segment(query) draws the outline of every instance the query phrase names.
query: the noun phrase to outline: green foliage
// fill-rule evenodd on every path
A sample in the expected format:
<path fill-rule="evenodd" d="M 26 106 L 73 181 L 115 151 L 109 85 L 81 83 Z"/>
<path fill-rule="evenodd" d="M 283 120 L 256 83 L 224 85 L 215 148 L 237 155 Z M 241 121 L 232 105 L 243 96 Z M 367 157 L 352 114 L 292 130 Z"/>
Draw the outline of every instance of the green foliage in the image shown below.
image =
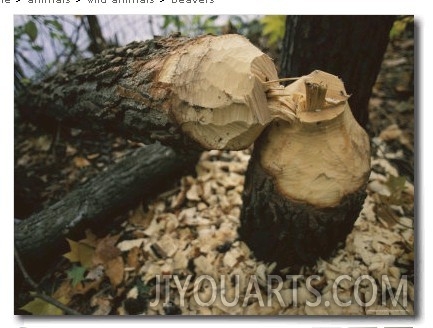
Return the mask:
<path fill-rule="evenodd" d="M 33 20 L 29 21 L 24 25 L 23 31 L 27 34 L 31 41 L 31 42 L 35 42 L 36 39 L 38 34 L 38 30 L 36 24 Z"/>
<path fill-rule="evenodd" d="M 76 46 L 69 35 L 65 31 L 63 25 L 66 21 L 65 16 L 43 16 L 34 15 L 30 16 L 25 16 L 20 25 L 14 26 L 14 51 L 15 59 L 14 63 L 15 71 L 15 88 L 19 89 L 27 84 L 30 76 L 38 78 L 47 75 L 51 69 L 55 69 L 57 65 L 61 64 L 63 59 L 70 60 L 75 52 Z M 55 54 L 54 60 L 49 62 L 43 53 L 48 51 Z"/>
<path fill-rule="evenodd" d="M 205 15 L 193 15 L 189 16 L 169 15 L 165 15 L 163 24 L 162 23 L 161 29 L 167 33 L 179 32 L 185 35 L 213 34 L 221 34 L 221 27 L 217 26 L 215 22 L 219 16 L 217 15 L 213 15 L 209 16 Z"/>
<path fill-rule="evenodd" d="M 268 41 L 270 45 L 275 45 L 282 41 L 285 32 L 285 28 L 286 16 L 282 15 L 268 15 L 261 18 L 261 23 L 263 27 L 263 35 L 268 37 Z"/>
<path fill-rule="evenodd" d="M 86 268 L 85 268 L 81 266 L 74 265 L 72 268 L 67 271 L 68 278 L 71 279 L 71 283 L 74 288 L 76 285 L 84 280 L 84 273 L 86 272 Z"/>
<path fill-rule="evenodd" d="M 390 40 L 394 40 L 397 39 L 402 36 L 402 34 L 406 31 L 409 26 L 414 24 L 414 16 L 403 16 L 397 19 L 396 19 L 394 23 L 392 29 L 391 27 L 389 38 L 390 36 Z"/>
<path fill-rule="evenodd" d="M 63 31 L 63 27 L 61 23 L 57 20 L 53 19 L 46 19 L 43 21 L 46 26 L 51 26 L 56 30 L 61 32 Z"/>

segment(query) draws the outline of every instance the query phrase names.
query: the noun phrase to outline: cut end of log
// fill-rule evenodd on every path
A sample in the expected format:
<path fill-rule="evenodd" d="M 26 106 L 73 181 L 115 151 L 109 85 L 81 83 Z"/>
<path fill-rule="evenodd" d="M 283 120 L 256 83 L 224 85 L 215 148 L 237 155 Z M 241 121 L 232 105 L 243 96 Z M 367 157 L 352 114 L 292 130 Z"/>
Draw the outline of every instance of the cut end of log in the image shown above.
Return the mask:
<path fill-rule="evenodd" d="M 265 141 L 261 148 L 260 158 L 263 169 L 273 177 L 280 193 L 289 199 L 314 205 L 320 207 L 328 207 L 337 206 L 343 197 L 356 191 L 364 186 L 368 179 L 370 171 L 370 155 L 369 140 L 367 134 L 358 124 L 351 113 L 343 83 L 336 76 L 319 71 L 315 71 L 309 75 L 301 78 L 292 84 L 285 88 L 285 95 L 280 96 L 279 105 L 274 105 L 273 113 L 278 113 L 278 119 L 271 123 L 267 131 Z M 282 111 L 291 112 L 291 117 L 282 115 Z"/>
<path fill-rule="evenodd" d="M 205 149 L 226 149 L 235 150 L 247 148 L 253 143 L 271 119 L 268 110 L 266 88 L 262 83 L 266 81 L 277 79 L 277 73 L 273 61 L 245 38 L 239 35 L 208 36 L 198 38 L 184 46 L 177 49 L 166 60 L 158 77 L 158 81 L 171 86 L 171 114 L 184 133 L 197 142 Z"/>

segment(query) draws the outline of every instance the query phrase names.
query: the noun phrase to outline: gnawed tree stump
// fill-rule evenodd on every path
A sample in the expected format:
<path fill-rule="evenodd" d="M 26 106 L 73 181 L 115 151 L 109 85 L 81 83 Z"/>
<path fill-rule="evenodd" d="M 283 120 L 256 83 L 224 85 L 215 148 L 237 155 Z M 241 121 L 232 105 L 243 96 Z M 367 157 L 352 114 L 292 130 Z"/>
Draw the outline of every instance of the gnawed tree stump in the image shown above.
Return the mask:
<path fill-rule="evenodd" d="M 68 67 L 54 76 L 30 88 L 26 94 L 17 100 L 17 106 L 24 115 L 34 120 L 102 131 L 108 130 L 146 143 L 158 140 L 177 149 L 187 151 L 191 148 L 236 150 L 246 148 L 256 141 L 246 180 L 240 234 L 259 259 L 269 262 L 276 261 L 280 267 L 298 263 L 312 263 L 318 256 L 326 256 L 349 232 L 362 206 L 365 185 L 369 174 L 369 145 L 367 135 L 352 117 L 342 82 L 335 76 L 318 71 L 302 78 L 285 88 L 281 87 L 272 60 L 240 35 L 224 35 L 193 38 L 173 37 L 131 44 L 121 48 L 105 51 L 100 55 Z"/>
<path fill-rule="evenodd" d="M 388 45 L 390 31 L 397 16 L 387 15 L 289 15 L 286 19 L 286 23 L 280 67 L 282 76 L 301 76 L 317 69 L 335 74 L 344 81 L 346 90 L 350 95 L 349 104 L 355 117 L 362 127 L 366 127 L 368 123 L 368 106 L 372 88 L 377 79 L 384 54 Z"/>
<path fill-rule="evenodd" d="M 125 160 L 124 165 L 104 174 L 68 195 L 64 199 L 45 210 L 32 216 L 15 227 L 15 238 L 19 252 L 25 257 L 37 260 L 57 251 L 56 245 L 67 235 L 66 231 L 85 227 L 87 221 L 98 222 L 108 213 L 111 217 L 138 195 L 140 185 L 152 192 L 157 190 L 155 178 L 162 183 L 178 171 L 176 166 L 184 163 L 178 155 L 194 156 L 196 149 L 242 149 L 251 145 L 272 118 L 267 110 L 266 86 L 262 82 L 278 78 L 273 61 L 240 35 L 208 36 L 194 38 L 176 36 L 132 43 L 124 47 L 106 50 L 96 56 L 65 67 L 54 75 L 30 86 L 16 100 L 16 105 L 23 117 L 41 125 L 56 127 L 60 125 L 103 132 L 110 131 L 122 136 L 146 143 L 158 141 L 176 150 L 176 155 L 167 157 L 149 154 L 149 158 L 141 157 L 142 164 L 135 157 Z M 109 175 L 116 176 L 117 172 L 126 172 L 131 174 L 123 181 L 114 184 Z M 147 168 L 148 160 L 159 160 L 159 174 Z"/>
<path fill-rule="evenodd" d="M 370 173 L 370 157 L 368 136 L 355 120 L 348 105 L 343 83 L 335 76 L 320 71 L 316 71 L 281 90 L 273 90 L 271 105 L 276 108 L 282 105 L 286 108 L 286 116 L 281 109 L 279 118 L 273 121 L 256 142 L 246 175 L 241 218 L 240 236 L 251 248 L 258 259 L 268 262 L 277 262 L 279 269 L 292 265 L 312 264 L 320 257 L 326 257 L 335 249 L 338 243 L 345 240 L 361 210 L 365 196 L 365 187 Z"/>

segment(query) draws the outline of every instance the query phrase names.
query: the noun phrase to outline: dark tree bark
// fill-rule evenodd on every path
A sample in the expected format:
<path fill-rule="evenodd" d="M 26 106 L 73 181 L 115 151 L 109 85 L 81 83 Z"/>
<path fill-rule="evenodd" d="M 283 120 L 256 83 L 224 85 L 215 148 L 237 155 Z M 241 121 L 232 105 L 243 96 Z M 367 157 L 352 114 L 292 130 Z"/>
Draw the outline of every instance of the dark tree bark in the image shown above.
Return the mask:
<path fill-rule="evenodd" d="M 53 76 L 31 86 L 16 100 L 17 107 L 25 118 L 46 126 L 63 125 L 102 131 L 110 131 L 146 143 L 157 140 L 164 144 L 177 147 L 190 147 L 194 145 L 206 149 L 241 149 L 249 147 L 271 119 L 266 106 L 267 101 L 262 82 L 278 78 L 273 61 L 240 35 L 228 35 L 216 36 L 206 35 L 194 38 L 176 36 L 132 43 L 124 47 L 108 49 L 96 56 L 65 67 Z"/>
<path fill-rule="evenodd" d="M 40 264 L 51 260 L 66 250 L 66 237 L 82 235 L 85 228 L 92 227 L 109 226 L 113 219 L 128 209 L 142 199 L 153 197 L 172 186 L 174 182 L 184 175 L 192 172 L 198 159 L 198 153 L 177 153 L 171 149 L 157 143 L 140 149 L 135 152 L 70 193 L 58 202 L 22 221 L 15 225 L 15 244 L 20 254 L 27 263 Z"/>
<path fill-rule="evenodd" d="M 38 213 L 16 226 L 15 238 L 19 252 L 25 257 L 39 260 L 58 250 L 55 246 L 80 222 L 80 231 L 82 222 L 97 222 L 106 215 L 112 215 L 127 207 L 131 200 L 140 195 L 141 187 L 145 186 L 152 195 L 159 190 L 157 186 L 177 175 L 180 168 L 193 167 L 193 162 L 187 159 L 196 157 L 197 150 L 210 149 L 213 144 L 225 149 L 244 148 L 250 145 L 268 122 L 268 116 L 266 105 L 266 95 L 262 87 L 262 81 L 276 79 L 276 70 L 273 61 L 240 35 L 226 35 L 221 37 L 205 36 L 190 38 L 176 36 L 132 43 L 124 47 L 105 50 L 96 56 L 65 67 L 54 75 L 30 86 L 16 99 L 16 104 L 25 119 L 50 127 L 61 125 L 97 131 L 106 131 L 147 143 L 158 141 L 172 147 L 177 152 L 169 155 L 161 151 L 150 152 L 139 160 L 135 157 L 94 179 L 83 187 L 67 195 L 65 199 Z M 233 72 L 231 68 L 233 58 L 241 63 L 241 68 Z M 221 79 L 236 80 L 232 85 L 221 85 Z M 218 74 L 221 78 L 208 79 L 208 75 Z M 225 109 L 232 121 L 226 122 Z M 254 107 L 264 113 L 252 113 Z M 242 50 L 241 56 L 231 49 Z"/>
<path fill-rule="evenodd" d="M 389 32 L 395 19 L 395 16 L 325 16 L 287 16 L 285 38 L 284 36 L 281 66 L 281 76 L 301 76 L 307 74 L 316 69 L 322 70 L 338 76 L 344 81 L 347 93 L 351 95 L 349 102 L 353 113 L 358 122 L 365 128 L 368 122 L 368 104 L 371 94 L 372 87 L 376 80 L 389 39 Z"/>
<path fill-rule="evenodd" d="M 256 149 L 261 148 L 265 138 L 261 136 L 257 142 L 247 170 L 243 195 L 243 206 L 241 214 L 241 225 L 239 229 L 240 238 L 251 248 L 256 258 L 268 263 L 277 262 L 276 271 L 289 267 L 292 272 L 296 272 L 302 264 L 313 265 L 319 257 L 326 258 L 335 250 L 339 243 L 343 242 L 352 229 L 362 207 L 366 194 L 363 188 L 343 198 L 337 206 L 323 209 L 307 203 L 294 201 L 286 198 L 277 189 L 274 178 L 265 172 L 260 163 L 259 153 Z"/>
<path fill-rule="evenodd" d="M 258 259 L 268 263 L 277 262 L 277 271 L 286 268 L 295 274 L 303 264 L 312 265 L 319 257 L 326 258 L 345 240 L 360 212 L 366 195 L 365 190 L 370 173 L 370 150 L 368 136 L 355 119 L 347 102 L 347 97 L 342 83 L 336 76 L 317 71 L 291 84 L 285 89 L 287 93 L 296 93 L 305 103 L 300 102 L 293 107 L 299 108 L 291 120 L 274 120 L 265 130 L 256 141 L 246 174 L 239 230 L 240 237 L 250 248 Z M 340 99 L 341 103 L 334 105 L 326 105 L 326 99 Z"/>
<path fill-rule="evenodd" d="M 172 119 L 168 115 L 167 111 L 169 92 L 162 83 L 156 83 L 155 79 L 164 60 L 169 53 L 192 39 L 182 37 L 177 37 L 160 40 L 156 39 L 145 42 L 135 42 L 123 47 L 109 49 L 96 56 L 65 67 L 54 75 L 32 85 L 16 98 L 17 107 L 24 119 L 29 120 L 40 126 L 53 127 L 61 125 L 103 132 L 108 131 L 146 143 L 151 143 L 158 140 L 167 143 L 175 144 L 182 137 Z"/>

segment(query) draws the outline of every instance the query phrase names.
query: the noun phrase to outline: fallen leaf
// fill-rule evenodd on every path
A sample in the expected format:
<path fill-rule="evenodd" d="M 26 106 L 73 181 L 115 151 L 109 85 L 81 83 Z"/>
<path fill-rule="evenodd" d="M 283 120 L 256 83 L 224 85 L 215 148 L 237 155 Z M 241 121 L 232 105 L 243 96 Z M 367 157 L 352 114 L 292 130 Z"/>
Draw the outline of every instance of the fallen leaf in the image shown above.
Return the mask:
<path fill-rule="evenodd" d="M 93 266 L 92 258 L 93 258 L 95 250 L 94 248 L 84 243 L 78 242 L 73 241 L 69 239 L 66 239 L 69 245 L 71 251 L 63 255 L 66 258 L 72 263 L 77 262 L 81 264 L 85 268 L 89 268 Z"/>
<path fill-rule="evenodd" d="M 99 157 L 101 155 L 98 153 L 93 153 L 95 154 L 91 154 L 87 155 L 87 159 L 91 160 Z"/>
<path fill-rule="evenodd" d="M 101 279 L 104 275 L 104 268 L 102 265 L 98 265 L 90 270 L 86 276 L 85 279 L 92 280 L 97 280 Z"/>
<path fill-rule="evenodd" d="M 403 57 L 399 57 L 401 58 L 392 59 L 388 59 L 383 61 L 383 65 L 384 65 L 391 68 L 392 67 L 400 66 L 401 65 L 407 63 L 407 59 Z"/>
<path fill-rule="evenodd" d="M 119 285 L 123 280 L 124 270 L 124 264 L 123 259 L 119 256 L 111 260 L 106 263 L 106 272 L 105 270 L 106 275 L 110 280 L 111 284 L 115 287 Z"/>
<path fill-rule="evenodd" d="M 86 270 L 86 268 L 79 266 L 74 265 L 70 270 L 66 271 L 67 274 L 69 279 L 71 279 L 71 283 L 73 287 L 76 287 L 78 283 L 82 282 L 84 279 L 84 274 Z"/>
<path fill-rule="evenodd" d="M 102 281 L 102 279 L 97 279 L 99 280 L 89 281 L 83 281 L 79 284 L 77 284 L 73 290 L 73 295 L 83 295 L 87 293 L 88 291 L 93 290 L 98 290 Z"/>
<path fill-rule="evenodd" d="M 46 135 L 43 135 L 36 139 L 35 144 L 36 148 L 42 151 L 48 151 L 51 147 L 52 142 L 52 138 Z"/>
<path fill-rule="evenodd" d="M 73 290 L 74 289 L 71 284 L 69 280 L 64 280 L 61 284 L 53 294 L 52 297 L 56 299 L 61 299 L 65 300 L 65 304 L 69 303 L 74 293 Z"/>
<path fill-rule="evenodd" d="M 68 144 L 67 143 L 66 150 L 66 156 L 73 156 L 77 153 L 77 149 L 72 146 Z"/>
<path fill-rule="evenodd" d="M 97 236 L 95 234 L 94 235 L 90 229 L 86 229 L 85 232 L 85 238 L 79 241 L 79 243 L 85 244 L 93 248 L 97 248 L 96 247 L 98 240 Z"/>
<path fill-rule="evenodd" d="M 22 307 L 20 309 L 24 310 L 34 315 L 62 315 L 64 311 L 55 306 L 41 299 L 37 298 L 36 299 L 28 303 Z M 63 304 L 66 304 L 64 299 L 61 298 L 57 300 Z"/>
<path fill-rule="evenodd" d="M 383 130 L 382 131 L 379 136 L 382 140 L 387 141 L 393 140 L 399 138 L 402 134 L 402 130 L 396 124 L 392 124 Z"/>
<path fill-rule="evenodd" d="M 140 239 L 129 240 L 125 240 L 116 245 L 121 252 L 125 252 L 130 250 L 134 248 L 135 247 L 140 247 L 145 243 L 147 239 L 143 238 L 138 238 Z"/>
<path fill-rule="evenodd" d="M 127 266 L 133 268 L 138 269 L 140 263 L 139 262 L 139 256 L 141 252 L 139 247 L 133 247 L 129 252 L 127 256 Z"/>
<path fill-rule="evenodd" d="M 76 137 L 82 133 L 82 130 L 80 129 L 75 128 L 71 128 L 70 132 L 71 134 L 71 136 Z"/>
<path fill-rule="evenodd" d="M 92 164 L 86 159 L 87 158 L 76 156 L 78 157 L 74 157 L 73 162 L 75 167 L 79 168 L 83 168 L 88 166 Z"/>
<path fill-rule="evenodd" d="M 93 297 L 91 301 L 91 306 L 93 307 L 97 306 L 97 309 L 91 314 L 96 315 L 108 315 L 110 312 L 112 308 L 111 304 L 111 300 L 105 296 L 101 296 L 99 297 Z"/>
<path fill-rule="evenodd" d="M 132 215 L 130 216 L 129 221 L 130 223 L 143 228 L 145 229 L 149 226 L 152 219 L 153 219 L 154 213 L 153 209 L 151 208 L 146 212 L 144 211 L 143 206 L 141 203 L 134 211 Z"/>
<path fill-rule="evenodd" d="M 112 236 L 108 236 L 100 240 L 97 244 L 93 258 L 93 265 L 103 264 L 104 265 L 111 260 L 119 256 L 121 253 L 120 248 L 116 247 L 116 243 L 119 238 L 119 235 Z"/>

